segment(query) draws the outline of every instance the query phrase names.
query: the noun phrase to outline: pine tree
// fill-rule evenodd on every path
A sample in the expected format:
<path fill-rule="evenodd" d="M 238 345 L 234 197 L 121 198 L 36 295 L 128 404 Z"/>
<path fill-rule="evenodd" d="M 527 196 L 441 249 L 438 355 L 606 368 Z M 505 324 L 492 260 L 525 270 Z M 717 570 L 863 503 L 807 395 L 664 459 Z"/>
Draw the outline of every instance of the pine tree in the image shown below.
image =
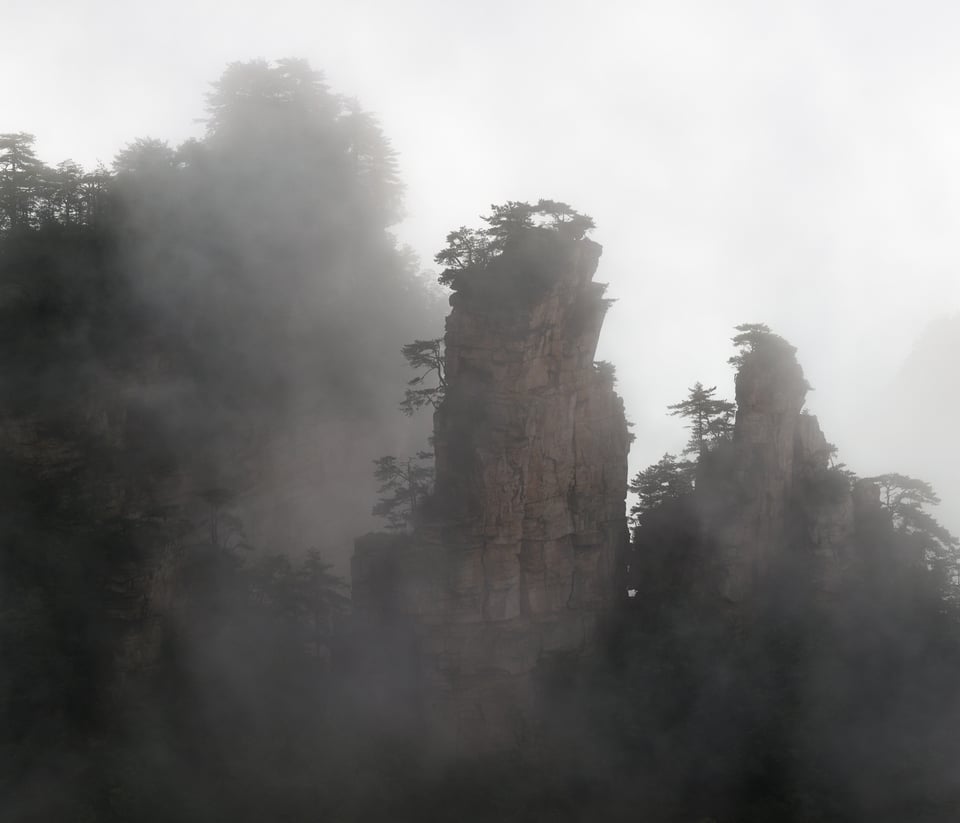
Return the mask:
<path fill-rule="evenodd" d="M 486 231 L 495 249 L 502 251 L 509 240 L 519 235 L 525 230 L 534 226 L 534 219 L 535 208 L 526 202 L 516 201 L 509 201 L 502 205 L 491 205 L 491 215 L 482 218 L 489 226 Z"/>
<path fill-rule="evenodd" d="M 686 418 L 692 435 L 682 453 L 689 454 L 702 455 L 710 445 L 730 437 L 733 430 L 734 403 L 724 400 L 714 398 L 717 386 L 706 388 L 698 381 L 689 391 L 688 397 L 678 403 L 668 406 L 671 415 Z"/>
<path fill-rule="evenodd" d="M 514 241 L 530 231 L 551 232 L 558 235 L 579 240 L 596 227 L 593 219 L 587 215 L 581 214 L 564 202 L 542 199 L 535 205 L 520 201 L 510 201 L 501 205 L 492 204 L 490 214 L 481 218 L 488 224 L 486 228 L 474 229 L 463 226 L 447 235 L 445 248 L 438 252 L 434 260 L 445 267 L 439 278 L 440 284 L 455 287 L 461 276 L 484 270 Z"/>
<path fill-rule="evenodd" d="M 641 471 L 630 481 L 629 489 L 638 495 L 639 501 L 631 507 L 631 515 L 636 518 L 663 505 L 667 501 L 679 498 L 693 491 L 693 471 L 695 464 L 690 461 L 680 460 L 673 454 L 665 453 L 661 460 Z"/>
<path fill-rule="evenodd" d="M 446 390 L 445 367 L 443 345 L 443 337 L 427 340 L 417 340 L 402 347 L 402 354 L 412 368 L 421 370 L 416 376 L 408 381 L 408 387 L 400 407 L 405 414 L 410 415 L 421 408 L 428 405 L 437 408 L 442 401 Z M 423 386 L 431 375 L 436 375 L 436 386 Z"/>
<path fill-rule="evenodd" d="M 0 229 L 9 229 L 31 225 L 34 221 L 36 208 L 44 174 L 43 164 L 36 157 L 33 146 L 35 136 L 24 132 L 0 134 Z"/>
<path fill-rule="evenodd" d="M 782 337 L 772 332 L 766 324 L 760 323 L 751 323 L 749 324 L 741 324 L 735 327 L 738 334 L 732 338 L 733 345 L 739 350 L 737 354 L 730 357 L 728 362 L 738 369 L 742 366 L 746 355 L 755 351 L 778 351 L 793 354 L 797 349 Z"/>
<path fill-rule="evenodd" d="M 954 570 L 960 562 L 960 540 L 939 523 L 924 507 L 940 504 L 940 498 L 928 482 L 897 473 L 889 473 L 864 479 L 879 487 L 882 504 L 891 514 L 895 528 L 915 543 L 919 562 L 926 565 L 948 566 Z"/>
<path fill-rule="evenodd" d="M 410 524 L 415 513 L 430 492 L 434 474 L 433 467 L 424 463 L 433 457 L 432 453 L 421 451 L 415 457 L 402 459 L 389 455 L 374 460 L 376 468 L 374 474 L 379 483 L 378 493 L 382 495 L 373 508 L 372 513 L 385 519 L 389 529 L 404 529 Z"/>

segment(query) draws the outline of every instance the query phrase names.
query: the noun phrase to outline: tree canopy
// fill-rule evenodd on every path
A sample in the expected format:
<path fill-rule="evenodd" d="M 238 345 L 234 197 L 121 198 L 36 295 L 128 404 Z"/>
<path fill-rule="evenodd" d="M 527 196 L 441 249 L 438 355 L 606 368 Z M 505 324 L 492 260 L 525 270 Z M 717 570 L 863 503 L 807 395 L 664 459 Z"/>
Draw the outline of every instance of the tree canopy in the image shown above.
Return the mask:
<path fill-rule="evenodd" d="M 679 499 L 693 491 L 695 465 L 692 461 L 679 460 L 674 454 L 666 453 L 659 461 L 638 472 L 630 482 L 628 487 L 630 491 L 638 495 L 638 502 L 631 507 L 630 513 L 635 518 L 640 518 L 646 513 L 659 508 L 669 501 Z"/>
<path fill-rule="evenodd" d="M 229 751 L 287 758 L 306 717 L 320 725 L 326 686 L 317 658 L 342 607 L 342 585 L 324 564 L 336 559 L 342 569 L 355 535 L 370 525 L 371 461 L 409 439 L 408 424 L 394 412 L 407 383 L 400 351 L 405 342 L 438 329 L 443 317 L 412 256 L 388 230 L 400 215 L 402 191 L 392 150 L 374 118 L 353 101 L 334 94 L 303 61 L 255 62 L 230 66 L 211 92 L 207 133 L 177 146 L 156 136 L 131 140 L 108 169 L 41 163 L 28 132 L 0 137 L 0 367 L 5 438 L 0 443 L 0 527 L 4 666 L 0 684 L 0 747 L 6 754 L 0 782 L 2 814 L 19 784 L 42 768 L 70 813 L 35 812 L 36 819 L 199 819 L 177 803 L 197 788 L 183 766 L 198 752 L 237 791 L 259 792 Z M 157 585 L 175 593 L 183 622 L 166 619 L 151 599 Z M 127 639 L 133 635 L 161 659 L 128 667 Z M 145 764 L 147 750 L 160 753 L 170 767 L 106 766 L 103 759 Z M 264 696 L 253 717 L 240 691 L 249 687 Z M 140 742 L 101 741 L 120 726 Z M 157 803 L 152 786 L 164 786 L 173 809 Z M 121 676 L 137 682 L 120 697 L 114 689 Z M 157 709 L 152 709 L 123 702 L 133 694 Z M 323 545 L 323 561 L 307 553 Z M 244 502 L 234 507 L 223 488 Z"/>
<path fill-rule="evenodd" d="M 945 528 L 926 510 L 927 506 L 938 505 L 941 500 L 928 482 L 898 473 L 889 473 L 863 479 L 879 488 L 882 505 L 889 511 L 896 529 L 910 538 L 914 545 L 918 562 L 931 566 L 948 567 L 951 580 L 960 583 L 957 577 L 960 560 L 960 540 Z"/>
<path fill-rule="evenodd" d="M 92 224 L 102 213 L 105 182 L 108 176 L 105 169 L 100 168 L 88 173 L 72 160 L 64 160 L 52 168 L 39 161 L 34 149 L 35 136 L 25 132 L 0 134 L 0 234 L 17 230 L 33 230 L 52 225 L 71 226 Z"/>
<path fill-rule="evenodd" d="M 404 414 L 411 415 L 424 406 L 438 407 L 442 401 L 446 390 L 446 383 L 443 338 L 435 338 L 428 340 L 416 340 L 403 346 L 402 353 L 410 366 L 419 372 L 408 383 L 404 398 L 400 405 Z M 426 385 L 435 381 L 435 385 Z"/>
<path fill-rule="evenodd" d="M 683 453 L 701 455 L 713 444 L 730 438 L 733 430 L 733 418 L 736 407 L 735 403 L 714 397 L 717 386 L 706 388 L 698 381 L 689 391 L 688 396 L 683 400 L 668 407 L 671 415 L 685 418 L 691 434 Z"/>
<path fill-rule="evenodd" d="M 737 333 L 732 339 L 734 346 L 738 349 L 738 353 L 730 357 L 728 362 L 738 368 L 743 364 L 746 355 L 755 352 L 786 354 L 793 354 L 797 349 L 782 337 L 772 332 L 767 324 L 759 323 L 748 323 L 735 326 Z"/>
<path fill-rule="evenodd" d="M 510 201 L 501 205 L 492 205 L 490 214 L 481 218 L 488 224 L 486 228 L 474 229 L 463 226 L 447 235 L 446 247 L 435 255 L 435 262 L 445 267 L 439 277 L 440 284 L 455 287 L 460 278 L 481 272 L 516 242 L 530 232 L 547 232 L 575 240 L 581 239 L 596 227 L 593 219 L 576 211 L 567 204 L 559 201 L 541 199 L 534 205 L 520 201 Z"/>
<path fill-rule="evenodd" d="M 432 489 L 434 474 L 433 466 L 428 462 L 434 457 L 431 453 L 420 451 L 414 457 L 400 458 L 390 455 L 384 456 L 375 460 L 375 476 L 380 485 L 378 491 L 381 496 L 373 508 L 373 514 L 385 519 L 389 529 L 403 529 L 408 527 Z"/>

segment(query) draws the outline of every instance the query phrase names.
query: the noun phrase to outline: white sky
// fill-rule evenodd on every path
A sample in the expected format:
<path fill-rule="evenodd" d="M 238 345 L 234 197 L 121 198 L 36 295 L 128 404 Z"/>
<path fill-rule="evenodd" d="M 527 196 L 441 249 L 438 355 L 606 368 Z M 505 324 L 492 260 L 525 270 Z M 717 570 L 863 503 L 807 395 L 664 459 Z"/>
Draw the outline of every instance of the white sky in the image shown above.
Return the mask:
<path fill-rule="evenodd" d="M 635 469 L 682 445 L 685 434 L 664 412 L 697 378 L 731 393 L 728 339 L 736 322 L 766 322 L 794 343 L 815 390 L 808 403 L 851 467 L 866 475 L 890 468 L 880 443 L 866 441 L 860 421 L 923 327 L 934 318 L 960 310 L 960 4 L 951 2 L 739 2 L 735 0 L 629 2 L 378 0 L 339 2 L 221 0 L 0 0 L 0 131 L 33 131 L 43 160 L 110 161 L 119 147 L 136 137 L 155 135 L 175 143 L 200 131 L 204 92 L 230 60 L 303 56 L 325 72 L 330 85 L 377 114 L 400 156 L 409 216 L 397 233 L 421 254 L 425 267 L 451 227 L 475 223 L 491 202 L 559 198 L 594 216 L 605 251 L 599 276 L 618 300 L 607 321 L 599 356 L 616 362 L 629 416 L 636 424 Z M 957 445 L 950 454 L 925 455 L 917 466 L 960 461 Z"/>

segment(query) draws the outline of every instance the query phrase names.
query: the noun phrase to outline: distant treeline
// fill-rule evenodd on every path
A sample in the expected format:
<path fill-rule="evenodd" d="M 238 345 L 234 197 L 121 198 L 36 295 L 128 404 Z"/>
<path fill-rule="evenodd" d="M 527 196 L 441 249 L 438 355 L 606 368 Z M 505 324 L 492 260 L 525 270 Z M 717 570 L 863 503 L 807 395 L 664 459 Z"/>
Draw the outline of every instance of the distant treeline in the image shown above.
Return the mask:
<path fill-rule="evenodd" d="M 246 748 L 270 759 L 260 744 L 242 737 L 275 706 L 290 730 L 307 714 L 320 721 L 331 637 L 344 610 L 343 584 L 329 570 L 333 554 L 342 562 L 352 536 L 367 528 L 375 486 L 373 458 L 407 444 L 412 432 L 396 408 L 406 386 L 401 345 L 440 326 L 442 298 L 421 275 L 415 258 L 389 231 L 401 215 L 402 189 L 393 152 L 373 117 L 331 89 L 304 61 L 233 63 L 210 90 L 205 136 L 173 148 L 156 137 L 135 140 L 118 153 L 110 169 L 83 170 L 70 160 L 51 167 L 38 159 L 29 133 L 0 136 L 0 799 L 0 816 L 5 820 L 217 819 L 218 796 L 202 799 L 206 761 L 216 758 L 234 777 L 208 776 L 219 786 L 254 782 L 228 759 Z M 244 499 L 283 482 L 302 498 L 316 528 L 295 545 L 262 530 L 256 541 L 248 534 Z M 282 496 L 258 502 L 280 527 L 288 520 Z M 298 454 L 306 445 L 323 457 L 310 463 Z"/>

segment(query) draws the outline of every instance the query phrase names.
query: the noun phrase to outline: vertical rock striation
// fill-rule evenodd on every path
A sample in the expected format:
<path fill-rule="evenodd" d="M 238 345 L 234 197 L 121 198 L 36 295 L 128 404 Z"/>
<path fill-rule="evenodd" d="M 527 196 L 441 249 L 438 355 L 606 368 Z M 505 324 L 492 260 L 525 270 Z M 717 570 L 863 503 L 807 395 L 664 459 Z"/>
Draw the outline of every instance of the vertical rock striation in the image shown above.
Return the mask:
<path fill-rule="evenodd" d="M 613 390 L 611 372 L 593 362 L 606 305 L 602 286 L 592 281 L 602 249 L 596 243 L 553 235 L 549 254 L 504 253 L 501 265 L 486 272 L 452 296 L 445 338 L 447 393 L 435 416 L 436 492 L 431 510 L 410 537 L 392 540 L 376 535 L 358 541 L 353 564 L 354 604 L 359 620 L 408 620 L 417 639 L 419 677 L 429 719 L 457 745 L 473 749 L 504 746 L 520 733 L 533 695 L 533 671 L 548 654 L 581 652 L 588 649 L 595 623 L 612 594 L 613 563 L 626 537 L 624 510 L 629 439 L 622 402 Z"/>
<path fill-rule="evenodd" d="M 817 591 L 829 591 L 836 587 L 854 536 L 854 502 L 846 482 L 838 475 L 833 484 L 827 475 L 832 448 L 823 435 L 816 417 L 802 410 L 809 387 L 791 345 L 772 334 L 742 358 L 736 381 L 737 414 L 733 442 L 711 457 L 701 473 L 697 496 L 705 541 L 712 546 L 719 569 L 719 590 L 730 601 L 739 602 L 762 589 L 772 569 L 780 571 L 792 560 L 800 561 L 796 567 L 812 578 Z"/>

